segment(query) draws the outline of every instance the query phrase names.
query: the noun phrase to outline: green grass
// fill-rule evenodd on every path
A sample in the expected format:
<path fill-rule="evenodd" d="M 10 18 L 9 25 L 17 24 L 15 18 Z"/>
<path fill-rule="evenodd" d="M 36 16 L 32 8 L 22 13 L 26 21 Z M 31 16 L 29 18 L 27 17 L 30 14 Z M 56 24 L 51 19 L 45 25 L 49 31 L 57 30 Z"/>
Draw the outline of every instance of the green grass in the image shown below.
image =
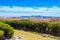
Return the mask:
<path fill-rule="evenodd" d="M 15 32 L 14 31 L 14 36 L 19 36 L 23 37 L 24 40 L 56 40 L 56 39 L 48 37 L 42 37 L 42 35 L 31 32 L 27 32 L 22 30 L 14 30 Z"/>

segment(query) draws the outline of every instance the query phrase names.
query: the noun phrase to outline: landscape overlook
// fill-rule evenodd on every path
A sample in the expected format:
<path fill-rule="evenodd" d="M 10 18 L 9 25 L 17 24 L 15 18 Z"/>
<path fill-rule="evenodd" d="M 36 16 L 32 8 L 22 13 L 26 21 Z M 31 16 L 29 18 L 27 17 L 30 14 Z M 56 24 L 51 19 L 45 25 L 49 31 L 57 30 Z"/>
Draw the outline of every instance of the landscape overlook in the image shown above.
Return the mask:
<path fill-rule="evenodd" d="M 0 0 L 0 40 L 60 40 L 60 0 Z"/>

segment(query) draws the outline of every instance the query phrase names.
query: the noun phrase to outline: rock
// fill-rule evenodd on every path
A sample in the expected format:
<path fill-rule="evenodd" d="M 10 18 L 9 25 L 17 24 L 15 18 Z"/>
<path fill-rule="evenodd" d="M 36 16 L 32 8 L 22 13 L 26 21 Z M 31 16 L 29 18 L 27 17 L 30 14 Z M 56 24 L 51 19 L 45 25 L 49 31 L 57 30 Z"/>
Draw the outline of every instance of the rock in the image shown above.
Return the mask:
<path fill-rule="evenodd" d="M 42 34 L 43 37 L 46 37 L 46 34 Z"/>

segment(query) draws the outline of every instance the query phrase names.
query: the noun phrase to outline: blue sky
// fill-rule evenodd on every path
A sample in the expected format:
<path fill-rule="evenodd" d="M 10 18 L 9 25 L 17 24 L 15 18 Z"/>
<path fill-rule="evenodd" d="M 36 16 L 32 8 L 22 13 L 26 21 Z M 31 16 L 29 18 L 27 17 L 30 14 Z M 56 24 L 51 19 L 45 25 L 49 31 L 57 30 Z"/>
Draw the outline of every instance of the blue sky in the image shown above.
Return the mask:
<path fill-rule="evenodd" d="M 0 0 L 0 16 L 8 16 L 6 17 L 11 16 L 25 16 L 28 15 L 26 16 L 35 15 L 50 16 L 59 16 L 60 18 L 60 0 Z"/>

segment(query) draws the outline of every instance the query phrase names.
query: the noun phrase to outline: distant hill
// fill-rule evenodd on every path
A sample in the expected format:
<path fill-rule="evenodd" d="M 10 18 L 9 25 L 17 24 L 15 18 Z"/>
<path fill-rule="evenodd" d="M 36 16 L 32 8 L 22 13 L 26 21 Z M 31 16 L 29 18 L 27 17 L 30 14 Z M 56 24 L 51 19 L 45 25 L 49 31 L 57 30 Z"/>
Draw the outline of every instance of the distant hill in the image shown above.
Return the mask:
<path fill-rule="evenodd" d="M 48 16 L 41 16 L 38 15 L 34 16 L 21 16 L 17 18 L 60 18 L 60 17 L 56 17 Z"/>
<path fill-rule="evenodd" d="M 34 15 L 30 16 L 23 16 L 11 17 L 6 17 L 0 16 L 0 18 L 60 18 L 60 17 L 56 17 L 50 16 L 43 16 L 37 15 Z"/>

